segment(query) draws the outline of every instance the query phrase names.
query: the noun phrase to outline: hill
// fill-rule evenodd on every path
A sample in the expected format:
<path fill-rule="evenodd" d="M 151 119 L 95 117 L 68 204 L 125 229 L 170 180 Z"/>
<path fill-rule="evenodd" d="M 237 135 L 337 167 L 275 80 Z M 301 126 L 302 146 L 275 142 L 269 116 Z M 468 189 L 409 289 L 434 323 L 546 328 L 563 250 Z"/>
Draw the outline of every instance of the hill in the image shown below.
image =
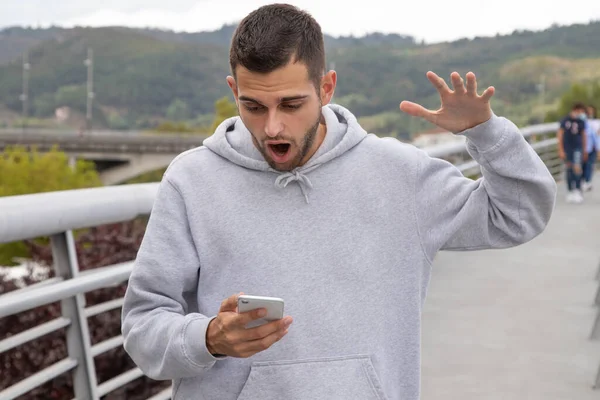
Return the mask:
<path fill-rule="evenodd" d="M 65 29 L 61 28 L 39 29 L 11 28 L 0 32 L 0 76 L 0 105 L 17 112 L 21 109 L 21 63 L 18 54 L 28 50 L 31 65 L 30 84 L 31 111 L 39 118 L 51 116 L 56 107 L 67 105 L 81 112 L 85 111 L 86 68 L 83 64 L 88 46 L 94 49 L 95 123 L 110 127 L 136 128 L 150 126 L 167 115 L 167 110 L 180 107 L 182 112 L 171 114 L 185 119 L 204 118 L 213 112 L 216 99 L 230 94 L 224 80 L 228 72 L 228 45 L 235 26 L 230 25 L 213 32 L 179 33 L 170 31 L 116 27 Z M 335 101 L 348 107 L 364 121 L 368 130 L 405 137 L 411 132 L 428 128 L 427 124 L 408 118 L 398 111 L 398 103 L 405 99 L 420 102 L 429 107 L 439 105 L 437 95 L 424 75 L 430 69 L 447 78 L 454 69 L 463 74 L 472 69 L 477 75 L 481 86 L 494 85 L 498 91 L 493 106 L 496 112 L 514 119 L 519 123 L 537 122 L 554 104 L 558 96 L 574 82 L 585 82 L 600 78 L 600 22 L 567 26 L 553 26 L 543 31 L 516 31 L 511 34 L 426 45 L 417 42 L 410 36 L 374 34 L 359 38 L 326 36 L 327 62 L 334 63 L 339 79 Z M 543 97 L 539 89 L 543 79 L 544 85 Z"/>

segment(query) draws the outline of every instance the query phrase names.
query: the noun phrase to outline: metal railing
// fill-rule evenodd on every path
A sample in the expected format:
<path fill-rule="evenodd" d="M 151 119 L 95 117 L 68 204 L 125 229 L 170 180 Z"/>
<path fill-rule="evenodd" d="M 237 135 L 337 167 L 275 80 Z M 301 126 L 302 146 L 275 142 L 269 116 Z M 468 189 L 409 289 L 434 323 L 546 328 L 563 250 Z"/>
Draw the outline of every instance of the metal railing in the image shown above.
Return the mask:
<path fill-rule="evenodd" d="M 590 338 L 592 340 L 600 340 L 600 308 L 599 308 L 591 331 Z M 594 384 L 594 389 L 600 389 L 600 367 L 599 365 Z M 600 285 L 599 283 L 596 293 L 594 301 L 594 306 L 600 306 Z M 595 279 L 600 282 L 600 264 L 599 264 Z"/>
<path fill-rule="evenodd" d="M 86 307 L 84 294 L 91 291 L 112 286 L 127 281 L 133 266 L 133 261 L 82 272 L 79 271 L 73 236 L 73 230 L 132 220 L 138 216 L 150 214 L 159 183 L 152 183 L 99 188 L 73 190 L 0 198 L 0 244 L 39 237 L 50 236 L 56 277 L 0 296 L 0 318 L 12 315 L 57 301 L 61 302 L 62 316 L 50 321 L 0 341 L 0 353 L 63 328 L 67 328 L 67 347 L 68 357 L 0 392 L 0 399 L 13 399 L 68 371 L 73 374 L 75 397 L 80 400 L 96 400 L 116 389 L 142 376 L 143 372 L 135 368 L 98 385 L 93 359 L 98 355 L 123 344 L 121 335 L 91 346 L 87 318 L 108 311 L 120 308 L 123 302 L 121 298 Z M 523 128 L 522 133 L 545 162 L 554 176 L 559 176 L 562 165 L 558 157 L 555 138 L 549 137 L 556 132 L 558 124 L 545 124 Z M 480 176 L 479 166 L 468 156 L 464 143 L 456 143 L 424 149 L 432 156 L 450 160 L 467 176 L 475 178 Z M 154 400 L 169 399 L 171 392 L 169 387 L 150 399 Z"/>
<path fill-rule="evenodd" d="M 98 314 L 120 308 L 123 302 L 122 297 L 86 308 L 84 294 L 94 290 L 110 287 L 128 280 L 134 262 L 128 262 L 83 272 L 79 271 L 73 236 L 73 230 L 127 221 L 150 213 L 159 183 L 153 183 L 55 192 L 0 198 L 0 242 L 10 242 L 38 237 L 49 236 L 51 242 L 54 268 L 56 277 L 0 296 L 0 318 L 60 301 L 62 313 L 60 317 L 0 341 L 0 353 L 60 329 L 67 328 L 67 349 L 68 357 L 0 392 L 0 399 L 13 399 L 68 371 L 73 373 L 73 389 L 76 398 L 82 400 L 96 400 L 116 389 L 142 376 L 141 370 L 135 368 L 98 385 L 94 364 L 95 357 L 121 345 L 123 341 L 122 336 L 114 337 L 97 344 L 91 345 L 87 319 Z M 168 388 L 154 396 L 151 400 L 170 399 L 172 389 Z"/>

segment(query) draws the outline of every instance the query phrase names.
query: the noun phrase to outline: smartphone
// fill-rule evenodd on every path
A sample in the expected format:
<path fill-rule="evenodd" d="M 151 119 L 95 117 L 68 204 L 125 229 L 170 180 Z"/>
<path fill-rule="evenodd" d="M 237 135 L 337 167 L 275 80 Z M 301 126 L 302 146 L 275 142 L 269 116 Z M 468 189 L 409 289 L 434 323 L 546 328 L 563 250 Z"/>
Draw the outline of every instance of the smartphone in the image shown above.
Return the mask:
<path fill-rule="evenodd" d="M 265 317 L 252 321 L 245 328 L 250 328 L 262 325 L 268 322 L 275 320 L 282 319 L 284 315 L 284 299 L 273 297 L 246 295 L 240 295 L 238 298 L 238 314 L 260 308 L 266 309 L 267 313 Z"/>

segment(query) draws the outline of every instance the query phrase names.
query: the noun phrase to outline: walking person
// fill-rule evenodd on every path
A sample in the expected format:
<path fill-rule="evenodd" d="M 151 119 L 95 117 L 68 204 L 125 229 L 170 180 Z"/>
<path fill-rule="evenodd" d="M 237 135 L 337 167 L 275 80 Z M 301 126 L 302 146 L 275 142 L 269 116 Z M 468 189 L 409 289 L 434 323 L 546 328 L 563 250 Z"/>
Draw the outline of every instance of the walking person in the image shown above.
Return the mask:
<path fill-rule="evenodd" d="M 587 160 L 584 164 L 583 169 L 583 180 L 582 187 L 583 191 L 590 191 L 593 187 L 592 183 L 594 170 L 597 159 L 597 155 L 600 150 L 600 120 L 597 119 L 597 112 L 595 106 L 588 106 L 587 109 L 586 129 L 587 141 L 586 148 L 587 156 Z"/>
<path fill-rule="evenodd" d="M 587 139 L 585 130 L 586 108 L 584 104 L 580 103 L 575 103 L 569 114 L 561 120 L 559 130 L 557 134 L 559 157 L 564 161 L 566 170 L 566 181 L 568 190 L 566 200 L 570 203 L 582 203 L 584 199 L 581 188 L 583 165 L 587 160 L 588 153 L 584 151 L 587 147 Z"/>

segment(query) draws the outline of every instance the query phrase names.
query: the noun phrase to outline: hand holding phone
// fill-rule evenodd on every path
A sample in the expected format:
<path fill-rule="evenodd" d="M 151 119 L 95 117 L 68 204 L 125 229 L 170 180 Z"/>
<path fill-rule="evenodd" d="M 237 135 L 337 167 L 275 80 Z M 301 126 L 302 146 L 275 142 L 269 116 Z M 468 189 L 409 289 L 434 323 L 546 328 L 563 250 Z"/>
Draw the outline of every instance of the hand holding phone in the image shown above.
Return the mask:
<path fill-rule="evenodd" d="M 245 326 L 250 328 L 262 325 L 271 321 L 282 319 L 284 317 L 283 313 L 284 309 L 284 300 L 280 298 L 262 296 L 244 295 L 243 294 L 238 297 L 238 313 L 245 313 L 254 310 L 265 309 L 267 314 L 263 317 L 252 321 Z"/>
<path fill-rule="evenodd" d="M 240 293 L 231 296 L 222 302 L 220 309 L 217 315 L 208 325 L 206 336 L 206 345 L 209 352 L 214 355 L 222 355 L 245 358 L 267 349 L 287 334 L 288 328 L 292 321 L 290 316 L 283 317 L 283 301 L 279 299 L 259 297 L 255 296 L 245 297 L 246 302 L 237 299 L 244 294 Z M 258 324 L 263 323 L 259 326 L 248 327 L 248 325 Z M 238 303 L 242 310 L 248 309 L 248 311 L 239 311 Z M 256 307 L 257 303 L 263 305 Z"/>

